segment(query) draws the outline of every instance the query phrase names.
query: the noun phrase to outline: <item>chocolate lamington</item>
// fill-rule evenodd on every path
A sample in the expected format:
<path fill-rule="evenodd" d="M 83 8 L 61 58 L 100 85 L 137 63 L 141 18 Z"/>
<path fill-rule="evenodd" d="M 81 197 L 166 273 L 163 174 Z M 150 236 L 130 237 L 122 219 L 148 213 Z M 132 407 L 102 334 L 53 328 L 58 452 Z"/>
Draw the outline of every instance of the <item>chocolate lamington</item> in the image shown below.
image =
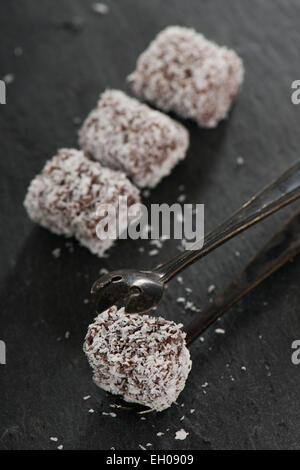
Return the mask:
<path fill-rule="evenodd" d="M 126 314 L 124 308 L 118 310 L 115 305 L 96 317 L 93 324 L 89 326 L 83 349 L 93 370 L 95 383 L 103 389 L 114 394 L 119 395 L 128 402 L 138 403 L 159 411 L 166 409 L 175 401 L 183 389 L 192 365 L 189 352 L 185 342 L 185 333 L 181 331 L 182 324 L 178 324 L 160 317 L 136 314 Z"/>
<path fill-rule="evenodd" d="M 121 91 L 115 90 L 107 90 L 101 96 L 97 106 L 89 115 L 85 121 L 79 133 L 79 142 L 83 150 L 92 158 L 99 161 L 107 167 L 124 171 L 133 181 L 137 185 L 141 187 L 147 186 L 152 187 L 156 186 L 163 177 L 169 174 L 174 166 L 185 157 L 189 142 L 188 133 L 184 127 L 159 111 L 154 110 L 130 97 Z"/>
<path fill-rule="evenodd" d="M 176 26 L 172 26 L 165 29 L 151 42 L 149 46 L 139 57 L 137 61 L 136 69 L 128 78 L 136 95 L 141 98 L 154 104 L 159 108 L 165 111 L 174 111 L 181 117 L 195 119 L 200 126 L 209 127 L 215 127 L 221 119 L 226 117 L 232 105 L 233 101 L 241 86 L 243 80 L 244 70 L 242 61 L 234 51 L 217 45 L 192 29 Z"/>
<path fill-rule="evenodd" d="M 47 162 L 41 173 L 34 178 L 28 189 L 24 204 L 30 218 L 42 226 L 57 234 L 62 234 L 68 237 L 74 236 L 79 242 L 93 253 L 102 256 L 113 243 L 113 239 L 99 239 L 96 233 L 96 226 L 105 215 L 96 215 L 100 204 L 112 204 L 116 209 L 118 215 L 119 201 L 119 196 L 125 196 L 128 207 L 140 201 L 139 190 L 131 183 L 123 172 L 117 171 L 102 167 L 100 163 L 92 161 L 85 157 L 82 151 L 71 149 L 61 149 L 56 156 Z M 124 227 L 124 220 L 121 221 Z"/>

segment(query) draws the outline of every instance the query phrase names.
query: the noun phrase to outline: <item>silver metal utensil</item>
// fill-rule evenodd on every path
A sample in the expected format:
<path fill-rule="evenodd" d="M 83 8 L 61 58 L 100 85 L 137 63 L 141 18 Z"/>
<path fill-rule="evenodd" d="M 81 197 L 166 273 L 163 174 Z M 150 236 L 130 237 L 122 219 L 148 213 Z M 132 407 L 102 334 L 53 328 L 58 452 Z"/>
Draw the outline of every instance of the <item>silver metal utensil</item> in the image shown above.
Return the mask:
<path fill-rule="evenodd" d="M 215 229 L 207 234 L 204 239 L 204 243 L 198 242 L 190 249 L 183 252 L 152 271 L 144 270 L 124 269 L 111 272 L 102 276 L 93 284 L 91 292 L 97 295 L 97 313 L 102 312 L 113 305 L 124 306 L 127 313 L 142 313 L 150 310 L 157 305 L 160 301 L 169 281 L 187 267 L 227 241 L 300 197 L 300 160 L 291 168 L 253 197 L 229 218 Z"/>

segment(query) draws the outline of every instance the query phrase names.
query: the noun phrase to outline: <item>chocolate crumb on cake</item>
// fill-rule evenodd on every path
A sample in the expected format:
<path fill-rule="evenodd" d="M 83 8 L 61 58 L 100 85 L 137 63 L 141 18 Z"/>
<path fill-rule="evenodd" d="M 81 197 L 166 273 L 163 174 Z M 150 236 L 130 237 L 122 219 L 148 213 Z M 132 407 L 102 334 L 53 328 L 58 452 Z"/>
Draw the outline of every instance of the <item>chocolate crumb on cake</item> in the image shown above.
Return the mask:
<path fill-rule="evenodd" d="M 192 365 L 189 352 L 185 343 L 185 333 L 181 331 L 182 324 L 177 324 L 172 321 L 168 321 L 163 318 L 137 314 L 126 314 L 124 308 L 118 310 L 115 305 L 96 317 L 94 323 L 89 326 L 83 347 L 94 374 L 93 378 L 95 383 L 104 390 L 120 396 L 128 402 L 134 402 L 161 411 L 171 406 L 183 389 Z"/>
<path fill-rule="evenodd" d="M 112 239 L 101 239 L 97 237 L 96 227 L 103 217 L 96 214 L 100 204 L 110 204 L 114 206 L 118 217 L 119 196 L 127 197 L 127 207 L 139 202 L 139 190 L 129 181 L 124 173 L 102 167 L 99 162 L 94 162 L 85 157 L 82 151 L 74 149 L 61 149 L 56 156 L 47 162 L 41 173 L 34 178 L 28 189 L 24 204 L 30 218 L 42 226 L 57 234 L 62 234 L 68 237 L 74 236 L 79 242 L 93 253 L 101 256 L 113 243 Z"/>
<path fill-rule="evenodd" d="M 244 70 L 242 61 L 234 51 L 227 48 L 219 46 L 213 42 L 208 40 L 201 34 L 192 29 L 178 26 L 172 26 L 162 30 L 139 57 L 137 61 L 136 69 L 128 78 L 136 95 L 141 98 L 153 103 L 159 108 L 165 111 L 173 111 L 182 117 L 196 120 L 200 126 L 209 127 L 215 127 L 221 119 L 226 117 L 232 105 L 233 101 L 241 86 L 243 80 Z"/>
<path fill-rule="evenodd" d="M 141 187 L 147 186 L 152 187 L 156 186 L 161 179 L 170 173 L 172 169 L 180 160 L 184 158 L 189 144 L 189 138 L 188 133 L 184 127 L 159 111 L 153 110 L 146 105 L 140 103 L 135 99 L 118 90 L 107 90 L 101 96 L 97 106 L 87 117 L 79 133 L 79 142 L 84 151 L 92 158 L 99 161 L 105 166 L 124 171 L 133 181 L 137 185 Z"/>

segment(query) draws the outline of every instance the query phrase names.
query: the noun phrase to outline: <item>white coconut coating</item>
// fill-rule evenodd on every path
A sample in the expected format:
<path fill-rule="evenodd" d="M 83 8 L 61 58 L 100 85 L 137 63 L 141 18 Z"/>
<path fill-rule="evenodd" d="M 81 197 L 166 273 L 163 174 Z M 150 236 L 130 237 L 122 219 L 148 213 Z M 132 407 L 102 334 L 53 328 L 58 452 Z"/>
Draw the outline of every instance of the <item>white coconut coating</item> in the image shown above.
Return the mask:
<path fill-rule="evenodd" d="M 137 61 L 136 69 L 128 78 L 136 95 L 145 100 L 153 103 L 159 108 L 165 111 L 173 111 L 182 117 L 196 120 L 200 126 L 209 127 L 215 127 L 221 119 L 226 117 L 231 107 L 232 103 L 242 84 L 244 72 L 242 61 L 234 51 L 217 45 L 192 29 L 176 26 L 171 26 L 159 33 L 149 46 L 139 57 Z"/>
<path fill-rule="evenodd" d="M 97 162 L 93 162 L 84 156 L 83 152 L 75 149 L 61 149 L 56 156 L 47 162 L 41 173 L 34 178 L 28 189 L 24 204 L 30 218 L 42 226 L 57 234 L 62 234 L 68 237 L 74 236 L 79 242 L 93 253 L 102 256 L 107 249 L 112 245 L 114 240 L 110 239 L 98 239 L 96 232 L 96 226 L 103 217 L 96 214 L 99 204 L 110 203 L 116 210 L 117 218 L 119 213 L 118 208 L 119 196 L 127 196 L 127 206 L 139 202 L 139 191 L 127 178 L 124 173 L 103 167 Z M 122 218 L 121 222 L 125 228 L 126 221 Z M 108 217 L 106 221 L 110 222 Z"/>
<path fill-rule="evenodd" d="M 185 343 L 185 334 L 181 329 L 183 324 L 177 324 L 160 317 L 153 317 L 148 315 L 126 314 L 124 308 L 118 309 L 114 306 L 95 317 L 94 323 L 89 326 L 84 345 L 84 351 L 93 370 L 95 383 L 103 389 L 114 394 L 122 396 L 124 400 L 141 404 L 156 410 L 161 411 L 171 406 L 183 389 L 192 364 L 189 352 Z"/>
<path fill-rule="evenodd" d="M 146 105 L 141 103 L 118 90 L 107 90 L 101 96 L 97 106 L 89 115 L 85 121 L 79 133 L 79 142 L 84 151 L 92 158 L 98 160 L 104 165 L 114 169 L 119 169 L 123 171 L 132 179 L 134 183 L 141 187 L 147 186 L 152 187 L 156 186 L 163 177 L 169 174 L 174 166 L 185 157 L 189 142 L 189 137 L 185 127 L 158 111 L 153 110 Z"/>

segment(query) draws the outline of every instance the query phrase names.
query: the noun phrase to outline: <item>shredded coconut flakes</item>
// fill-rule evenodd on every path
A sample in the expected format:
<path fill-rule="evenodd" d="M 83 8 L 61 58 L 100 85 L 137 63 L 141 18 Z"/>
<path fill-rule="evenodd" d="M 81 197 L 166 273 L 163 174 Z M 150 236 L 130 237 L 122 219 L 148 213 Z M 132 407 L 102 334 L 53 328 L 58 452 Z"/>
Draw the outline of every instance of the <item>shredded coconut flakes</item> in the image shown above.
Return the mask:
<path fill-rule="evenodd" d="M 119 196 L 127 196 L 127 206 L 139 202 L 139 190 L 134 187 L 123 173 L 102 167 L 99 162 L 92 162 L 84 156 L 83 152 L 73 149 L 61 149 L 56 156 L 47 162 L 41 173 L 34 178 L 29 187 L 24 204 L 31 219 L 44 227 L 57 234 L 62 234 L 68 237 L 75 236 L 79 242 L 93 253 L 103 257 L 106 250 L 113 244 L 113 240 L 109 239 L 100 240 L 96 233 L 96 227 L 102 217 L 96 214 L 99 204 L 106 203 L 112 204 L 118 212 Z M 124 224 L 125 220 L 120 221 Z"/>
<path fill-rule="evenodd" d="M 185 440 L 186 438 L 186 437 L 190 434 L 183 429 L 180 429 L 180 430 L 176 432 L 175 439 L 178 440 Z"/>
<path fill-rule="evenodd" d="M 132 178 L 135 184 L 141 187 L 147 186 L 152 187 L 156 186 L 163 177 L 169 174 L 174 166 L 185 156 L 189 141 L 188 133 L 183 126 L 162 113 L 152 109 L 118 90 L 107 90 L 101 96 L 97 106 L 87 117 L 79 133 L 79 142 L 84 151 L 96 160 L 100 161 L 103 165 L 115 169 L 123 170 L 128 176 Z"/>
<path fill-rule="evenodd" d="M 137 60 L 136 70 L 128 78 L 137 96 L 155 104 L 159 108 L 165 111 L 174 111 L 182 117 L 194 119 L 200 126 L 215 127 L 221 119 L 226 117 L 234 99 L 242 84 L 244 72 L 242 61 L 234 51 L 227 48 L 219 46 L 213 42 L 208 40 L 201 34 L 192 29 L 176 26 L 170 26 L 159 33 Z"/>
<path fill-rule="evenodd" d="M 103 389 L 114 394 L 121 395 L 126 401 L 139 403 L 156 410 L 161 411 L 171 406 L 183 389 L 191 367 L 190 353 L 185 344 L 185 334 L 181 330 L 182 324 L 177 324 L 159 317 L 135 314 L 125 314 L 124 308 L 118 309 L 114 306 L 95 317 L 95 322 L 89 326 L 84 345 L 84 349 L 94 373 L 94 382 Z"/>

